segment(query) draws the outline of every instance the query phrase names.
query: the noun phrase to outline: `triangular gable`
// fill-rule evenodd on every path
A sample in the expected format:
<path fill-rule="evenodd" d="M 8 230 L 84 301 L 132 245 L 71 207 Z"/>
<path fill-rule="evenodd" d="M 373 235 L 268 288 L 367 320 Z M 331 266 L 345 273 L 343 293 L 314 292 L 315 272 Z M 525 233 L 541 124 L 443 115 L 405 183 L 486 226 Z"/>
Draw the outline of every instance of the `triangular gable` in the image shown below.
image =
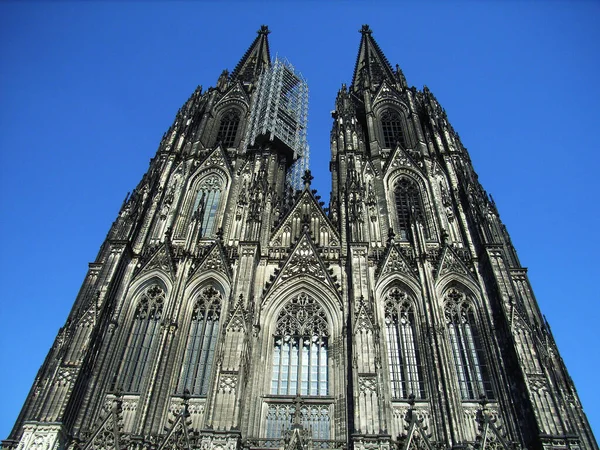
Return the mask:
<path fill-rule="evenodd" d="M 219 108 L 219 105 L 229 102 L 233 101 L 237 102 L 241 102 L 247 106 L 249 105 L 250 99 L 241 85 L 239 81 L 238 82 L 234 82 L 230 88 L 226 92 L 218 101 L 215 106 L 215 109 Z"/>
<path fill-rule="evenodd" d="M 396 244 L 391 243 L 385 256 L 376 271 L 376 280 L 388 274 L 398 274 L 405 275 L 414 279 L 417 279 L 415 271 L 400 250 Z"/>
<path fill-rule="evenodd" d="M 176 270 L 173 262 L 168 244 L 163 243 L 156 249 L 154 253 L 150 255 L 147 259 L 138 266 L 138 269 L 135 275 L 136 276 L 158 269 L 166 273 L 172 278 L 174 278 Z"/>
<path fill-rule="evenodd" d="M 415 161 L 411 155 L 399 144 L 398 145 L 387 162 L 384 169 L 384 174 L 392 170 L 399 168 L 406 168 L 406 167 L 415 169 L 423 173 L 423 168 L 418 164 Z"/>
<path fill-rule="evenodd" d="M 119 450 L 119 432 L 120 428 L 119 419 L 120 419 L 119 414 L 121 408 L 121 404 L 120 400 L 116 400 L 113 405 L 111 411 L 108 415 L 99 425 L 82 448 L 82 450 L 91 450 L 95 449 L 110 450 Z"/>
<path fill-rule="evenodd" d="M 354 329 L 358 332 L 370 331 L 374 331 L 374 319 L 372 311 L 368 307 L 362 295 L 358 302 L 358 305 L 356 313 L 356 320 Z"/>
<path fill-rule="evenodd" d="M 230 313 L 225 327 L 227 331 L 244 331 L 246 328 L 247 316 L 249 315 L 244 307 L 243 296 L 241 294 L 233 309 Z"/>
<path fill-rule="evenodd" d="M 187 405 L 186 403 L 178 415 L 175 420 L 171 422 L 171 426 L 163 440 L 158 447 L 157 450 L 182 450 L 191 448 L 190 439 L 190 434 L 188 428 L 191 423 L 188 423 L 189 414 Z"/>
<path fill-rule="evenodd" d="M 380 174 L 379 170 L 378 170 L 377 166 L 373 165 L 371 161 L 367 160 L 364 164 L 363 175 L 379 176 Z"/>
<path fill-rule="evenodd" d="M 266 291 L 268 291 L 292 278 L 299 277 L 309 277 L 329 286 L 337 292 L 338 288 L 330 276 L 327 269 L 309 235 L 304 233 L 292 251 L 289 257 L 284 263 L 282 268 L 271 283 L 267 284 Z"/>
<path fill-rule="evenodd" d="M 309 218 L 314 215 L 319 215 L 321 226 L 325 226 L 329 236 L 329 240 L 326 246 L 335 247 L 339 246 L 341 241 L 338 233 L 312 193 L 306 188 L 296 201 L 295 205 L 288 212 L 273 233 L 269 245 L 277 247 L 282 245 L 282 237 L 284 233 L 294 230 L 294 234 L 291 238 L 291 242 L 295 242 L 302 233 L 302 229 L 293 226 L 294 218 L 300 215 L 301 219 L 306 214 Z M 323 246 L 324 244 L 318 235 L 314 239 L 317 244 Z"/>
<path fill-rule="evenodd" d="M 284 450 L 304 450 L 309 448 L 308 443 L 303 435 L 307 432 L 304 429 L 299 427 L 294 427 L 292 431 L 288 442 L 284 445 Z"/>
<path fill-rule="evenodd" d="M 411 410 L 413 417 L 409 426 L 408 432 L 399 450 L 434 450 L 434 448 L 430 442 L 428 437 L 423 428 L 421 422 Z"/>
<path fill-rule="evenodd" d="M 501 449 L 510 450 L 513 448 L 504 438 L 495 424 L 495 420 L 481 412 L 482 417 L 480 419 L 483 423 L 481 427 L 481 435 L 477 437 L 477 441 L 479 441 L 479 448 L 482 450 L 494 450 Z"/>
<path fill-rule="evenodd" d="M 209 271 L 216 271 L 226 275 L 230 281 L 232 277 L 231 268 L 228 260 L 222 248 L 221 243 L 217 241 L 213 245 L 209 252 L 204 258 L 189 274 L 191 279 L 196 274 L 200 274 Z"/>
<path fill-rule="evenodd" d="M 224 170 L 231 175 L 232 172 L 231 165 L 228 157 L 225 151 L 224 151 L 219 144 L 204 160 L 196 171 L 198 172 L 211 167 L 216 167 L 220 168 Z"/>
<path fill-rule="evenodd" d="M 379 102 L 391 100 L 396 100 L 397 102 L 400 98 L 400 94 L 385 80 L 384 80 L 381 85 L 377 92 L 373 101 L 373 105 L 375 105 Z"/>
<path fill-rule="evenodd" d="M 473 276 L 461 259 L 451 247 L 446 246 L 441 257 L 436 276 L 437 280 L 438 279 L 450 273 L 453 273 L 467 276 L 472 278 Z"/>

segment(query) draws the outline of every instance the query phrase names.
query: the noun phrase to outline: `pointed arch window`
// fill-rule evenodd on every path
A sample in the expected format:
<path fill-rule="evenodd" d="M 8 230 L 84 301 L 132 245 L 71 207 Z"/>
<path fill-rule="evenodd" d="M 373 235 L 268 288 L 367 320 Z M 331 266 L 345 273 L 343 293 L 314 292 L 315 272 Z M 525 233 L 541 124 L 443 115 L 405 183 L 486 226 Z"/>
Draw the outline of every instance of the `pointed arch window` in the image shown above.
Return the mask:
<path fill-rule="evenodd" d="M 489 399 L 494 399 L 489 373 L 481 340 L 472 303 L 467 297 L 465 293 L 454 288 L 449 290 L 445 297 L 445 317 L 447 325 L 454 364 L 458 379 L 461 398 L 467 400 L 473 400 L 478 399 L 482 393 Z"/>
<path fill-rule="evenodd" d="M 303 292 L 293 299 L 283 308 L 278 317 L 274 338 L 271 395 L 306 396 L 328 396 L 328 326 L 324 310 L 319 302 Z"/>
<path fill-rule="evenodd" d="M 203 289 L 195 303 L 188 335 L 182 370 L 177 390 L 180 395 L 187 389 L 190 394 L 196 396 L 205 396 L 208 391 L 219 332 L 220 315 L 222 303 L 222 296 L 214 287 L 210 286 Z"/>
<path fill-rule="evenodd" d="M 408 239 L 411 221 L 411 219 L 419 218 L 425 227 L 426 236 L 429 236 L 429 233 L 426 221 L 424 219 L 424 209 L 418 185 L 410 179 L 404 177 L 399 179 L 395 186 L 394 192 L 395 192 L 396 211 L 397 215 L 399 236 L 402 241 Z"/>
<path fill-rule="evenodd" d="M 202 180 L 199 185 L 198 192 L 193 207 L 193 213 L 201 222 L 201 236 L 212 237 L 215 231 L 214 228 L 221 195 L 223 188 L 223 184 L 221 178 L 216 175 L 211 175 Z"/>
<path fill-rule="evenodd" d="M 233 107 L 222 114 L 216 139 L 216 143 L 221 145 L 225 148 L 232 147 L 234 146 L 240 122 L 240 112 Z"/>
<path fill-rule="evenodd" d="M 161 320 L 165 298 L 165 291 L 156 285 L 152 285 L 143 293 L 139 301 L 130 330 L 122 367 L 119 388 L 128 393 L 139 393 L 151 362 L 151 354 L 159 337 Z"/>
<path fill-rule="evenodd" d="M 424 398 L 423 371 L 421 357 L 418 344 L 415 320 L 414 306 L 407 293 L 398 288 L 394 288 L 385 296 L 385 323 L 392 398 L 406 399 L 412 394 L 417 398 Z"/>
<path fill-rule="evenodd" d="M 381 123 L 383 134 L 383 143 L 385 148 L 395 148 L 397 143 L 400 142 L 404 148 L 406 145 L 405 136 L 404 134 L 402 117 L 399 112 L 390 108 L 384 111 L 381 115 Z"/>

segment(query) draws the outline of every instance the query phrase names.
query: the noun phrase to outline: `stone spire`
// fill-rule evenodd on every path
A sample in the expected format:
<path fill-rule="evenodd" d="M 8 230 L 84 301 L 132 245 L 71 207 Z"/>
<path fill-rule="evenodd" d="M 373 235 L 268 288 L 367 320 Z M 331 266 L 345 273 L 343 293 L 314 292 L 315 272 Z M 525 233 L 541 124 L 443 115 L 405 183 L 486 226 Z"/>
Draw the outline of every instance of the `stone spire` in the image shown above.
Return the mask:
<path fill-rule="evenodd" d="M 243 82 L 255 82 L 264 68 L 270 66 L 270 53 L 268 39 L 269 30 L 267 25 L 262 25 L 257 32 L 257 36 L 236 66 L 231 75 L 232 80 L 238 79 Z"/>
<path fill-rule="evenodd" d="M 397 81 L 393 70 L 389 62 L 372 36 L 372 31 L 368 25 L 363 25 L 360 31 L 362 37 L 353 76 L 352 87 L 351 89 L 356 92 L 374 85 L 379 85 L 384 79 L 393 84 Z"/>

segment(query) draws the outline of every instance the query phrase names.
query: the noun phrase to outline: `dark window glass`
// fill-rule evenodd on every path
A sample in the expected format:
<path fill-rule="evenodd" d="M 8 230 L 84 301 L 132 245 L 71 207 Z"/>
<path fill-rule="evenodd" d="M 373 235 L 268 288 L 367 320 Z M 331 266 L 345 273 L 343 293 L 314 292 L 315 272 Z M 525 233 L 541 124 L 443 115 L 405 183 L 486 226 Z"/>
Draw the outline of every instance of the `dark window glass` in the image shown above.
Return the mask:
<path fill-rule="evenodd" d="M 407 293 L 395 287 L 388 294 L 385 299 L 385 322 L 392 397 L 406 399 L 412 394 L 417 398 L 424 398 L 424 392 L 421 360 L 418 345 L 415 324 L 415 316 L 412 303 L 409 299 Z"/>
<path fill-rule="evenodd" d="M 221 294 L 211 286 L 204 289 L 196 302 L 192 315 L 189 334 L 187 339 L 185 356 L 177 391 L 180 395 L 187 389 L 191 395 L 202 396 L 207 395 L 214 360 L 216 344 L 218 339 L 221 304 Z"/>
<path fill-rule="evenodd" d="M 419 218 L 423 222 L 427 236 L 429 235 L 428 228 L 423 215 L 423 207 L 418 186 L 413 182 L 406 178 L 401 178 L 396 184 L 395 189 L 396 211 L 397 215 L 399 236 L 402 241 L 408 239 L 410 227 L 411 218 Z"/>
<path fill-rule="evenodd" d="M 240 121 L 240 113 L 234 109 L 230 109 L 222 115 L 217 135 L 216 142 L 221 144 L 225 148 L 234 146 L 236 136 Z"/>
<path fill-rule="evenodd" d="M 206 178 L 201 181 L 198 192 L 193 207 L 193 213 L 202 214 L 201 221 L 201 236 L 206 237 L 210 237 L 214 236 L 214 227 L 222 189 L 222 183 L 220 178 L 214 175 Z"/>
<path fill-rule="evenodd" d="M 465 294 L 455 289 L 451 289 L 446 295 L 445 314 L 454 363 L 458 379 L 460 393 L 463 400 L 477 400 L 483 393 L 489 400 L 494 398 L 483 348 L 476 322 L 472 304 L 467 299 Z"/>
<path fill-rule="evenodd" d="M 383 133 L 383 143 L 385 148 L 395 148 L 397 143 L 400 142 L 404 148 L 406 145 L 404 133 L 402 126 L 402 119 L 399 113 L 392 109 L 386 109 L 381 116 L 381 121 Z"/>
<path fill-rule="evenodd" d="M 151 364 L 150 357 L 155 342 L 160 332 L 160 325 L 165 295 L 163 290 L 155 285 L 145 291 L 138 304 L 130 331 L 124 357 L 124 362 L 122 366 L 119 387 L 127 393 L 139 393 L 148 368 Z"/>

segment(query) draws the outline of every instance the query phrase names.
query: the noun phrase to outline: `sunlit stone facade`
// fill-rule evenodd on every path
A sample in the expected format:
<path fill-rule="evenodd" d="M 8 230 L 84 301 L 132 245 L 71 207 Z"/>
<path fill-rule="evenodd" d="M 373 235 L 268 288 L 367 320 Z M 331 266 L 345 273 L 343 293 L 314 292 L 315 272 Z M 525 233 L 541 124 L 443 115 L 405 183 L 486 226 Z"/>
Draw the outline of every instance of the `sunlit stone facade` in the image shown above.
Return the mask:
<path fill-rule="evenodd" d="M 432 92 L 408 86 L 400 68 L 393 69 L 364 25 L 353 78 L 337 92 L 331 136 L 332 189 L 328 209 L 311 188 L 311 173 L 305 173 L 302 190 L 293 189 L 286 177 L 297 155 L 276 137 L 260 139 L 248 132 L 260 76 L 271 66 L 267 27 L 263 27 L 233 72 L 223 72 L 214 88 L 198 88 L 177 114 L 142 180 L 123 206 L 84 281 L 73 308 L 41 368 L 5 448 L 22 450 L 217 449 L 450 449 L 598 449 L 572 383 L 493 201 L 480 186 L 468 155 Z"/>

